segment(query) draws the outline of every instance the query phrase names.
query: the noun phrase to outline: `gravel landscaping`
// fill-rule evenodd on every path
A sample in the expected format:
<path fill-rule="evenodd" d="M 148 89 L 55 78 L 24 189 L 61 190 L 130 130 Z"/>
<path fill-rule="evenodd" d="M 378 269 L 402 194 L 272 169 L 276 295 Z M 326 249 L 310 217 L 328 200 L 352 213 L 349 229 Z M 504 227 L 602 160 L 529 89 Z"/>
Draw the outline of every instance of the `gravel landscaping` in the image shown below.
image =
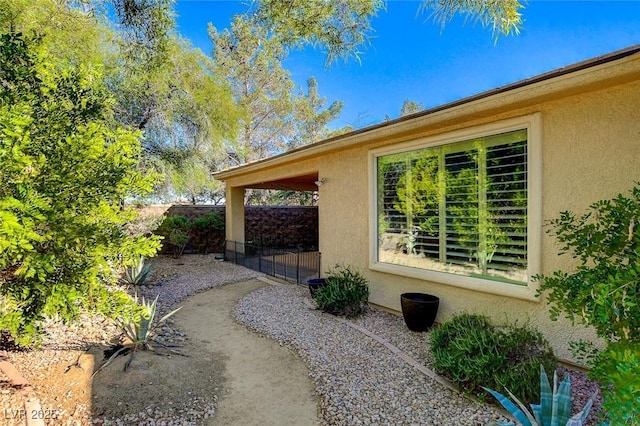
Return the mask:
<path fill-rule="evenodd" d="M 333 317 L 310 308 L 305 302 L 310 293 L 303 287 L 286 285 L 261 289 L 244 298 L 234 309 L 237 319 L 257 331 L 295 348 L 308 365 L 317 390 L 321 397 L 320 406 L 321 424 L 334 425 L 382 424 L 459 425 L 484 425 L 491 420 L 500 418 L 499 413 L 491 406 L 473 401 L 443 387 L 400 359 L 383 345 Z M 368 313 L 356 320 L 356 324 L 378 335 L 427 365 L 431 363 L 428 347 L 428 333 L 416 333 L 408 330 L 400 317 L 375 309 L 369 309 Z"/>
<path fill-rule="evenodd" d="M 315 310 L 306 286 L 284 284 L 264 287 L 241 299 L 233 309 L 233 314 L 238 322 L 293 349 L 307 365 L 319 397 L 318 423 L 325 425 L 389 424 L 444 425 L 484 425 L 491 420 L 504 419 L 496 406 L 482 403 L 450 390 L 407 363 L 378 340 L 384 340 L 427 368 L 431 368 L 432 360 L 429 351 L 429 334 L 409 331 L 400 317 L 372 307 L 364 316 L 351 321 L 379 338 L 375 340 L 339 318 Z M 108 413 L 97 415 L 91 411 L 91 400 L 82 399 L 71 405 L 41 382 L 51 373 L 51 365 L 70 365 L 90 346 L 111 344 L 120 332 L 110 321 L 84 316 L 80 324 L 65 327 L 53 322 L 47 325 L 47 334 L 40 349 L 27 352 L 8 352 L 5 357 L 30 381 L 38 384 L 35 390 L 44 408 L 55 410 L 56 418 L 46 424 L 66 425 L 103 424 L 162 424 L 169 425 L 206 424 L 205 418 L 213 416 L 214 424 L 217 394 L 206 395 L 205 401 L 195 398 L 171 402 L 184 405 L 181 410 L 168 411 L 149 402 L 149 415 L 137 412 L 118 418 Z M 252 279 L 262 274 L 231 264 L 213 260 L 213 256 L 189 255 L 177 260 L 162 256 L 153 260 L 153 277 L 148 285 L 136 289 L 139 294 L 149 298 L 159 295 L 160 310 L 165 312 L 186 298 L 216 286 Z M 0 405 L 12 409 L 22 406 L 20 391 L 9 387 L 5 383 L 0 394 Z M 572 378 L 580 398 L 593 393 L 594 385 L 585 380 L 583 374 L 573 373 Z M 190 340 L 179 329 L 173 330 L 171 323 L 163 329 L 163 339 L 168 342 Z M 5 424 L 24 425 L 5 416 Z M 76 395 L 68 391 L 67 399 L 73 402 Z M 59 379 L 52 377 L 50 384 Z"/>

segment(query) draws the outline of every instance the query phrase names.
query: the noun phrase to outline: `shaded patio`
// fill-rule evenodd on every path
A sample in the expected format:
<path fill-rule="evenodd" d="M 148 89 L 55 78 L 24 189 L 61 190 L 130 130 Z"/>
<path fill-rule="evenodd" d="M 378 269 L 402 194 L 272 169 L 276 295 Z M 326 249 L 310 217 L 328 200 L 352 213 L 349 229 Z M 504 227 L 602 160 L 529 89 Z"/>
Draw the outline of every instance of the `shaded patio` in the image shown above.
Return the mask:
<path fill-rule="evenodd" d="M 318 190 L 320 183 L 317 171 L 299 175 L 281 177 L 252 183 L 237 187 L 227 185 L 226 192 L 226 237 L 224 259 L 229 261 L 272 276 L 299 283 L 303 283 L 309 279 L 319 277 L 321 272 L 320 254 L 319 250 L 310 250 L 306 248 L 276 247 L 265 247 L 258 243 L 246 240 L 245 229 L 245 193 L 248 189 L 271 190 L 302 191 L 312 192 Z M 318 234 L 318 229 L 309 231 Z"/>

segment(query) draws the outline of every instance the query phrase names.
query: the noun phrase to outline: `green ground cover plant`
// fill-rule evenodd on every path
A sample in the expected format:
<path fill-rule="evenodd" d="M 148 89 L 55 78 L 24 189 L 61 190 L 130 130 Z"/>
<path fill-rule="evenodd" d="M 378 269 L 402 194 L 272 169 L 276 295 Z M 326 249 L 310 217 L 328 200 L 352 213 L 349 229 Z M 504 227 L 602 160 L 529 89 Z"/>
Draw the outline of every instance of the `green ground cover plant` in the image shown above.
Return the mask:
<path fill-rule="evenodd" d="M 549 344 L 538 331 L 531 328 L 510 324 L 502 327 L 494 326 L 486 316 L 464 313 L 453 317 L 431 333 L 431 350 L 435 361 L 434 366 L 435 370 L 451 380 L 462 389 L 482 397 L 484 394 L 481 388 L 486 387 L 503 391 L 505 387 L 528 403 L 539 400 L 538 375 L 540 363 L 546 369 L 555 369 L 557 361 Z"/>

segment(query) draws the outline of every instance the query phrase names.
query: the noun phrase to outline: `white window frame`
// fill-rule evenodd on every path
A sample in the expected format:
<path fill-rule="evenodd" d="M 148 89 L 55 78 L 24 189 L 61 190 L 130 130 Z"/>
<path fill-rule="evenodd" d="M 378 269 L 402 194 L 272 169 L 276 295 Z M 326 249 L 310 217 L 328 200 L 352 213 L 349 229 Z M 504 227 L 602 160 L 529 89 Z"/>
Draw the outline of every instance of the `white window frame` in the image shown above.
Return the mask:
<path fill-rule="evenodd" d="M 429 137 L 417 139 L 403 143 L 371 150 L 368 157 L 369 175 L 369 268 L 375 271 L 404 276 L 471 290 L 521 299 L 537 301 L 536 293 L 539 285 L 531 279 L 541 271 L 542 203 L 542 122 L 540 113 L 529 115 L 505 120 Z M 528 282 L 524 285 L 515 285 L 477 277 L 473 277 L 382 262 L 378 262 L 378 217 L 377 212 L 378 200 L 377 157 L 444 145 L 523 129 L 527 130 L 527 250 L 527 270 Z"/>

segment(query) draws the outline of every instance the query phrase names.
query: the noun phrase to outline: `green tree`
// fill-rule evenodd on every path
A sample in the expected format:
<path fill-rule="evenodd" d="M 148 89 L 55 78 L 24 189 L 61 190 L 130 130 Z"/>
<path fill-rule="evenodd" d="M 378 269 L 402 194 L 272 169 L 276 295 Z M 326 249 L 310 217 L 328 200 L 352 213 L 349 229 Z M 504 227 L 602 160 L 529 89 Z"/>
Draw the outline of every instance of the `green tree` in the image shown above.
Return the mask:
<path fill-rule="evenodd" d="M 293 108 L 291 93 L 295 89 L 289 73 L 281 65 L 286 53 L 281 43 L 277 40 L 269 36 L 265 28 L 257 26 L 245 17 L 236 16 L 230 28 L 220 32 L 213 26 L 209 26 L 209 34 L 214 46 L 214 72 L 228 81 L 243 114 L 240 119 L 240 133 L 234 148 L 229 154 L 231 164 L 240 164 L 284 151 L 291 134 L 289 121 Z"/>
<path fill-rule="evenodd" d="M 212 201 L 216 204 L 215 200 L 224 197 L 224 185 L 220 182 L 213 180 L 211 175 L 212 169 L 211 165 L 206 163 L 206 159 L 199 158 L 194 156 L 176 166 L 171 166 L 167 175 L 171 183 L 171 190 L 175 191 L 174 195 L 180 198 L 184 197 L 192 204 Z"/>
<path fill-rule="evenodd" d="M 207 165 L 208 186 L 215 186 L 209 173 L 225 160 L 225 140 L 233 137 L 238 119 L 238 109 L 227 83 L 214 75 L 211 59 L 172 31 L 174 25 L 169 1 L 145 1 L 99 0 L 72 2 L 57 2 L 53 0 L 0 0 L 0 27 L 7 31 L 13 28 L 24 33 L 41 35 L 48 51 L 59 60 L 73 64 L 82 63 L 102 68 L 109 91 L 116 101 L 114 108 L 115 118 L 124 125 L 143 131 L 143 154 L 142 168 L 159 171 L 185 169 L 190 165 Z M 186 197 L 170 185 L 172 181 L 168 174 L 157 192 Z M 118 8 L 116 14 L 107 14 L 108 6 Z"/>
<path fill-rule="evenodd" d="M 144 63 L 151 69 L 162 66 L 170 55 L 170 48 L 171 35 L 175 25 L 173 6 L 174 0 L 66 0 L 69 5 L 75 3 L 80 6 L 110 4 L 115 12 L 120 35 L 119 40 L 122 53 L 121 58 L 134 60 Z M 103 8 L 103 16 L 108 16 L 108 9 Z"/>
<path fill-rule="evenodd" d="M 361 46 L 367 43 L 372 30 L 371 19 L 386 6 L 384 0 L 338 0 L 334 1 L 312 0 L 303 1 L 277 0 L 258 0 L 253 14 L 257 22 L 266 27 L 287 46 L 299 46 L 303 44 L 309 44 L 323 48 L 327 55 L 327 63 L 337 58 L 358 57 Z M 420 7 L 420 11 L 431 11 L 434 19 L 444 25 L 456 15 L 461 14 L 480 23 L 484 26 L 490 26 L 495 35 L 518 33 L 522 23 L 521 10 L 524 6 L 517 0 L 506 0 L 490 2 L 479 0 L 424 0 Z"/>
<path fill-rule="evenodd" d="M 400 116 L 403 116 L 415 113 L 424 110 L 424 105 L 421 103 L 407 99 L 403 103 L 401 110 Z"/>
<path fill-rule="evenodd" d="M 0 0 L 0 31 L 5 32 L 13 31 L 31 35 L 47 35 L 42 41 L 49 53 L 59 61 L 74 63 L 92 64 L 96 66 L 100 66 L 111 61 L 110 56 L 113 52 L 109 50 L 108 46 L 115 42 L 115 33 L 104 22 L 100 22 L 94 14 L 81 11 L 75 8 L 64 7 L 54 0 Z"/>
<path fill-rule="evenodd" d="M 235 138 L 239 116 L 239 111 L 227 82 L 215 76 L 212 61 L 198 49 L 193 49 L 186 40 L 174 36 L 167 41 L 167 60 L 155 68 L 145 67 L 142 62 L 111 76 L 110 87 L 117 99 L 116 116 L 119 121 L 133 128 L 144 130 L 143 146 L 145 157 L 145 166 L 155 170 L 198 175 L 198 184 L 202 189 L 215 186 L 211 173 L 218 164 L 224 164 L 227 150 L 225 141 Z M 184 194 L 185 185 L 170 187 L 176 181 L 169 173 L 165 173 L 164 192 L 173 196 L 193 198 L 193 191 Z"/>
<path fill-rule="evenodd" d="M 153 69 L 143 61 L 129 62 L 110 77 L 110 86 L 118 101 L 116 110 L 118 119 L 123 123 L 140 130 L 145 130 L 145 149 L 155 154 L 169 156 L 196 151 L 199 145 L 213 141 L 219 143 L 225 137 L 233 136 L 238 115 L 230 88 L 225 81 L 215 76 L 212 61 L 198 49 L 193 48 L 188 41 L 174 35 L 167 42 L 167 60 Z"/>
<path fill-rule="evenodd" d="M 172 0 L 0 0 L 0 22 L 11 23 L 11 30 L 27 32 L 34 31 L 47 35 L 48 50 L 54 55 L 60 58 L 75 58 L 103 60 L 106 46 L 117 42 L 118 50 L 123 52 L 119 60 L 140 60 L 152 68 L 165 61 L 167 54 L 167 43 L 175 25 Z"/>
<path fill-rule="evenodd" d="M 126 224 L 134 218 L 135 212 L 121 209 L 122 199 L 151 191 L 154 177 L 136 172 L 140 149 L 139 134 L 115 125 L 112 119 L 112 101 L 97 70 L 79 63 L 74 65 L 59 62 L 45 51 L 47 44 L 14 32 L 0 35 L 0 179 L 4 183 L 0 188 L 0 329 L 7 329 L 22 344 L 29 343 L 37 335 L 37 323 L 44 315 L 56 315 L 71 320 L 82 308 L 97 309 L 113 314 L 128 298 L 122 294 L 107 292 L 107 285 L 113 277 L 112 268 L 122 262 L 126 264 L 140 256 L 152 256 L 158 248 L 157 240 L 143 237 L 131 237 L 126 231 Z"/>
<path fill-rule="evenodd" d="M 326 97 L 320 97 L 318 90 L 318 84 L 314 77 L 310 77 L 307 81 L 307 92 L 306 94 L 301 90 L 298 96 L 293 99 L 293 118 L 292 122 L 294 129 L 293 135 L 288 144 L 289 149 L 295 148 L 319 141 L 327 137 L 331 132 L 328 127 L 328 123 L 337 118 L 338 118 L 343 107 L 343 102 L 335 101 L 327 108 L 323 109 L 326 104 Z"/>
<path fill-rule="evenodd" d="M 105 25 L 116 31 L 119 35 L 113 41 L 117 42 L 122 53 L 120 60 L 142 61 L 152 69 L 166 61 L 169 39 L 174 29 L 175 25 L 173 6 L 175 0 L 26 0 L 27 4 L 39 7 L 45 4 L 54 4 L 57 10 L 56 14 L 52 16 L 55 20 L 61 9 L 88 17 Z M 88 46 L 87 41 L 77 36 L 81 48 Z M 62 39 L 66 39 L 72 35 L 63 32 Z M 21 3 L 25 0 L 16 0 Z M 97 46 L 91 45 L 92 49 Z"/>
<path fill-rule="evenodd" d="M 297 96 L 293 94 L 295 86 L 288 72 L 281 66 L 287 52 L 279 40 L 270 36 L 268 32 L 254 21 L 245 17 L 237 16 L 229 29 L 219 33 L 215 27 L 210 26 L 209 33 L 214 46 L 215 73 L 226 78 L 230 84 L 238 104 L 242 109 L 239 134 L 228 153 L 230 165 L 240 164 L 272 155 L 316 141 L 330 135 L 327 124 L 338 116 L 342 108 L 342 102 L 334 102 L 326 109 L 326 98 L 320 97 L 316 80 L 312 76 L 307 82 L 307 93 L 301 91 Z M 308 193 L 297 196 L 273 193 L 273 191 L 247 191 L 247 201 L 253 204 L 263 204 L 299 201 L 306 204 L 313 198 Z"/>

